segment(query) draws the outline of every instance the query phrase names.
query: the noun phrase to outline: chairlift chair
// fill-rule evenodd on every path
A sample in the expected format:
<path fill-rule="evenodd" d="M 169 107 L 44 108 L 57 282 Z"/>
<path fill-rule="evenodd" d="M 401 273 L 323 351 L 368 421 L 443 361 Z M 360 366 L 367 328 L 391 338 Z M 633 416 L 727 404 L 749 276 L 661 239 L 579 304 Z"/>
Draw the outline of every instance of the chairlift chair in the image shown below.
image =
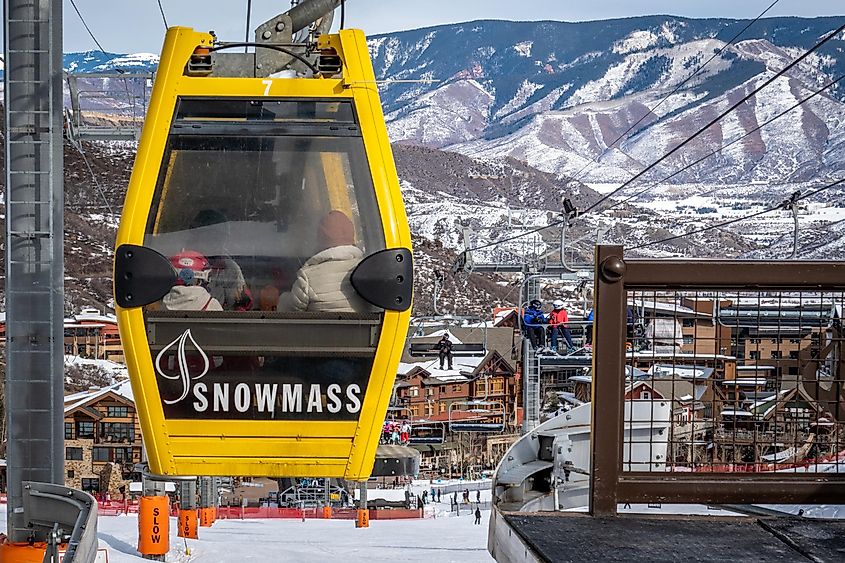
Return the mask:
<path fill-rule="evenodd" d="M 441 315 L 439 316 L 430 316 L 416 317 L 415 322 L 413 336 L 408 339 L 409 345 L 409 353 L 410 357 L 433 358 L 438 357 L 439 351 L 436 347 L 436 341 L 418 342 L 413 342 L 414 338 L 425 338 L 429 339 L 438 338 L 435 334 L 440 330 L 447 331 L 451 328 L 459 328 L 463 326 L 475 324 L 480 325 L 480 329 L 481 340 L 473 342 L 452 343 L 452 357 L 484 357 L 488 354 L 487 341 L 487 335 L 488 321 L 480 317 L 468 316 L 455 316 Z M 432 329 L 426 334 L 427 329 Z"/>
<path fill-rule="evenodd" d="M 410 445 L 430 445 L 443 444 L 445 441 L 445 425 L 442 423 L 420 421 L 411 423 Z"/>
<path fill-rule="evenodd" d="M 82 140 L 112 140 L 135 141 L 139 139 L 150 96 L 153 78 L 153 73 L 65 73 L 69 91 L 71 108 L 65 111 L 66 134 L 73 143 Z"/>
<path fill-rule="evenodd" d="M 505 408 L 501 401 L 489 400 L 471 400 L 469 401 L 459 401 L 452 404 L 449 411 L 449 432 L 457 432 L 501 433 L 504 429 Z M 469 417 L 456 417 L 457 412 L 471 413 Z"/>

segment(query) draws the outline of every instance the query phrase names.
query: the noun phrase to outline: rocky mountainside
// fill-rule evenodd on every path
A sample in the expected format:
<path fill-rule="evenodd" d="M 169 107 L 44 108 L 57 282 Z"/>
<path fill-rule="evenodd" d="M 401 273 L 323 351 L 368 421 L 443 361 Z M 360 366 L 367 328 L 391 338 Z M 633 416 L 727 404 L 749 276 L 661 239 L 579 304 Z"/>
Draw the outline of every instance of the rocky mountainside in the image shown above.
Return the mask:
<path fill-rule="evenodd" d="M 430 82 L 387 84 L 382 89 L 392 140 L 454 150 L 475 157 L 512 156 L 548 172 L 572 175 L 590 164 L 583 177 L 592 182 L 622 182 L 733 104 L 843 22 L 845 18 L 771 18 L 756 23 L 675 94 L 661 101 L 749 22 L 720 19 L 698 20 L 666 16 L 645 17 L 582 23 L 478 21 L 377 36 L 369 40 L 377 75 L 380 79 L 422 79 Z M 683 182 L 803 181 L 845 168 L 845 87 L 839 85 L 712 160 L 672 180 Z M 656 180 L 766 121 L 829 81 L 845 74 L 845 33 L 761 93 L 653 175 Z M 634 125 L 629 139 L 614 145 L 614 141 Z"/>
<path fill-rule="evenodd" d="M 67 141 L 64 147 L 65 223 L 64 228 L 66 309 L 68 313 L 90 306 L 102 309 L 112 305 L 112 258 L 119 212 L 128 183 L 135 150 L 92 143 L 84 143 L 84 155 Z M 5 290 L 5 261 L 0 266 L 0 293 Z M 0 180 L 0 189 L 5 198 L 5 175 Z M 5 211 L 0 217 L 0 228 L 5 229 Z M 0 156 L 5 164 L 5 155 L 0 144 Z"/>

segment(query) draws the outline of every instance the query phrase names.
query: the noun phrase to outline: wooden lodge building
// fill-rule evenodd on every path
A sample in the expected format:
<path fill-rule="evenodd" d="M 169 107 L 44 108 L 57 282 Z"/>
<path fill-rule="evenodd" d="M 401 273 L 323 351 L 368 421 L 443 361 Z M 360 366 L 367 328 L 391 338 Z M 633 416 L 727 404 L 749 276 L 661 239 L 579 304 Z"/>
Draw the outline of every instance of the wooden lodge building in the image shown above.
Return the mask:
<path fill-rule="evenodd" d="M 439 370 L 439 359 L 435 353 L 423 358 L 411 356 L 408 350 L 404 354 L 397 379 L 391 413 L 398 420 L 408 420 L 412 426 L 411 445 L 421 450 L 423 470 L 449 473 L 459 465 L 492 468 L 516 436 L 521 420 L 521 386 L 514 355 L 515 332 L 512 327 L 465 328 L 448 327 L 448 335 L 454 343 L 484 343 L 476 356 L 454 356 L 452 370 Z M 443 331 L 431 331 L 423 335 L 411 334 L 408 343 L 434 343 L 442 337 Z"/>
<path fill-rule="evenodd" d="M 137 412 L 133 401 L 120 392 L 128 387 L 128 381 L 101 389 L 95 389 L 65 396 L 64 411 L 65 455 L 65 485 L 97 494 L 120 495 L 122 487 L 126 487 L 135 464 L 142 462 L 142 439 Z"/>

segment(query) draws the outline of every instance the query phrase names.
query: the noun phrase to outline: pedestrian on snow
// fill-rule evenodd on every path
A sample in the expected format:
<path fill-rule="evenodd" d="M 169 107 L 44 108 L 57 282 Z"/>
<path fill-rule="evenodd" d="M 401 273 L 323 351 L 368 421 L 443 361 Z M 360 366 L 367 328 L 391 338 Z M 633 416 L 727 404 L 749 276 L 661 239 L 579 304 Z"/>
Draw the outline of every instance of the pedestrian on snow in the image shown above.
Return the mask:
<path fill-rule="evenodd" d="M 470 501 L 470 494 L 468 489 L 465 489 L 463 494 L 465 503 L 469 503 Z"/>
<path fill-rule="evenodd" d="M 481 501 L 481 499 L 480 490 L 477 490 L 476 499 L 476 500 L 479 504 Z"/>
<path fill-rule="evenodd" d="M 480 507 L 477 507 L 474 514 L 475 515 L 475 519 L 474 524 L 476 525 L 480 525 L 481 523 L 481 514 Z"/>
<path fill-rule="evenodd" d="M 437 489 L 437 502 L 440 503 L 441 501 L 441 489 Z"/>
<path fill-rule="evenodd" d="M 432 502 L 436 502 L 436 492 L 433 486 L 430 488 L 431 494 Z"/>
<path fill-rule="evenodd" d="M 444 370 L 444 363 L 448 364 L 448 370 L 452 370 L 452 359 L 453 355 L 452 352 L 453 344 L 449 338 L 448 334 L 444 334 L 440 340 L 437 343 L 435 348 L 438 351 L 440 363 L 440 369 Z"/>
<path fill-rule="evenodd" d="M 550 314 L 549 323 L 551 335 L 551 346 L 554 351 L 558 351 L 558 343 L 559 335 L 562 335 L 567 344 L 567 352 L 572 352 L 575 348 L 572 339 L 571 332 L 567 325 L 568 321 L 568 315 L 563 301 L 559 299 L 553 302 L 553 310 Z"/>
<path fill-rule="evenodd" d="M 458 504 L 457 493 L 457 491 L 453 493 L 453 504 L 456 505 Z"/>
<path fill-rule="evenodd" d="M 417 508 L 422 508 L 423 506 L 423 501 L 420 495 L 418 495 L 416 496 L 417 504 Z"/>
<path fill-rule="evenodd" d="M 547 322 L 547 318 L 542 311 L 542 301 L 535 299 L 530 301 L 529 305 L 525 310 L 523 316 L 523 323 L 528 336 L 534 349 L 542 348 L 545 344 L 545 330 L 544 326 Z"/>
<path fill-rule="evenodd" d="M 423 505 L 424 503 L 425 505 L 428 501 L 428 491 L 426 490 L 424 490 L 422 496 Z"/>
<path fill-rule="evenodd" d="M 251 292 L 247 285 L 241 268 L 229 254 L 226 247 L 232 238 L 231 224 L 225 214 L 215 209 L 203 209 L 196 214 L 190 223 L 189 241 L 193 247 L 205 247 L 211 269 L 208 278 L 208 290 L 224 310 L 247 311 L 253 309 L 253 301 Z M 216 248 L 208 248 L 210 241 L 214 241 Z"/>

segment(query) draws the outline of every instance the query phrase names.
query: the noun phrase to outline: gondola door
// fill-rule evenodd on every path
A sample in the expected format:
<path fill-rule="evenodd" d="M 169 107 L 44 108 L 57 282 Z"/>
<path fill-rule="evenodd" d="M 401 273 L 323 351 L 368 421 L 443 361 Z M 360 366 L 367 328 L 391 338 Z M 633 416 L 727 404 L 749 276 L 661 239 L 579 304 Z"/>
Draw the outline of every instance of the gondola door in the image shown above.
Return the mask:
<path fill-rule="evenodd" d="M 412 275 L 409 231 L 364 36 L 356 29 L 321 37 L 319 47 L 338 55 L 343 65 L 338 76 L 301 78 L 223 78 L 189 75 L 191 56 L 211 46 L 212 36 L 184 28 L 169 30 L 120 225 L 115 263 L 115 291 L 119 323 L 151 469 L 161 474 L 312 476 L 364 479 L 369 475 L 408 326 Z"/>

